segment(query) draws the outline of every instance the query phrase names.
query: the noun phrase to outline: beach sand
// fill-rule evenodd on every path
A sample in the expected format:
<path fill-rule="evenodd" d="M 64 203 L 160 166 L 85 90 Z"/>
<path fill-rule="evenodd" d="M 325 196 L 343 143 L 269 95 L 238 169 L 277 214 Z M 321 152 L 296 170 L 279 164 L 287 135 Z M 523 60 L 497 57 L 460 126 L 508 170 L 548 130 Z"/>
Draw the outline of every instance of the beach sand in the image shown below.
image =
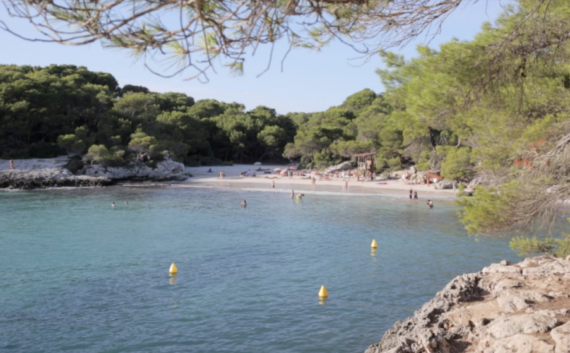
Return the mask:
<path fill-rule="evenodd" d="M 194 175 L 184 182 L 175 184 L 185 184 L 195 186 L 222 187 L 272 190 L 272 181 L 275 181 L 275 191 L 286 191 L 295 190 L 296 192 L 313 191 L 344 192 L 370 194 L 380 194 L 384 193 L 399 194 L 407 198 L 410 190 L 417 191 L 419 198 L 424 200 L 432 196 L 439 198 L 455 198 L 456 190 L 445 190 L 435 189 L 433 185 L 425 185 L 409 184 L 400 179 L 396 180 L 357 181 L 355 177 L 348 179 L 348 188 L 345 190 L 345 181 L 341 178 L 329 180 L 319 180 L 318 175 L 314 187 L 309 178 L 296 176 L 291 177 L 283 176 L 274 173 L 270 174 L 265 174 L 256 171 L 257 177 L 242 177 L 239 173 L 249 170 L 253 173 L 259 167 L 273 171 L 274 169 L 287 167 L 280 165 L 266 165 L 258 166 L 237 164 L 232 166 L 196 167 L 186 167 L 186 171 Z M 221 180 L 219 176 L 220 171 L 225 172 L 225 177 Z M 207 171 L 211 169 L 211 174 Z"/>

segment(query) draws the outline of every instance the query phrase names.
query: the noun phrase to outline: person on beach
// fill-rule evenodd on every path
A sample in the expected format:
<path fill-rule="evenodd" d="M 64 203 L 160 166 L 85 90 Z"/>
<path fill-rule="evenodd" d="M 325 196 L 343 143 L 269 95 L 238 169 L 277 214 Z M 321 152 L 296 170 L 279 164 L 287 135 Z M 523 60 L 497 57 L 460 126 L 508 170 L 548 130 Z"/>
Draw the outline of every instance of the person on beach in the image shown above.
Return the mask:
<path fill-rule="evenodd" d="M 348 181 L 345 181 L 344 186 L 345 189 L 349 188 L 348 187 Z"/>
<path fill-rule="evenodd" d="M 433 207 L 433 202 L 430 200 L 428 200 L 427 203 L 428 206 L 431 210 Z"/>
<path fill-rule="evenodd" d="M 210 168 L 209 167 L 208 173 L 212 173 L 212 169 Z"/>
<path fill-rule="evenodd" d="M 11 159 L 9 163 L 10 163 L 9 169 L 13 170 L 14 168 L 14 161 Z"/>
<path fill-rule="evenodd" d="M 223 179 L 225 175 L 226 174 L 222 171 L 219 172 L 220 179 Z"/>
<path fill-rule="evenodd" d="M 276 181 L 272 180 L 272 187 L 274 190 L 275 186 L 275 182 Z"/>
<path fill-rule="evenodd" d="M 292 190 L 290 196 L 291 194 L 291 199 L 294 199 L 295 195 L 294 190 Z"/>
<path fill-rule="evenodd" d="M 114 201 L 111 205 L 111 207 L 115 207 L 115 203 Z"/>
<path fill-rule="evenodd" d="M 413 191 L 414 190 L 410 189 L 409 196 L 410 199 L 413 199 Z"/>
<path fill-rule="evenodd" d="M 315 177 L 314 176 L 311 178 L 311 182 L 313 186 L 315 185 L 316 181 Z"/>
<path fill-rule="evenodd" d="M 413 194 L 414 200 L 418 200 L 418 197 L 417 192 L 416 190 Z"/>
<path fill-rule="evenodd" d="M 240 204 L 242 208 L 243 206 L 243 208 L 247 207 L 247 205 L 246 200 L 242 200 L 241 204 Z"/>

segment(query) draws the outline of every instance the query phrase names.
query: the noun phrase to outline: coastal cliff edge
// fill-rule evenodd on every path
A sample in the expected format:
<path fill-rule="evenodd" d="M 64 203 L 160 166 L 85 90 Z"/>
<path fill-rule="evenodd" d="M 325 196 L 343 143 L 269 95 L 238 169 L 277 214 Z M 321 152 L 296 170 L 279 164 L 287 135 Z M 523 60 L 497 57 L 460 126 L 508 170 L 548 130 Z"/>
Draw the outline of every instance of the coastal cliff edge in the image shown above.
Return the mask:
<path fill-rule="evenodd" d="M 393 327 L 386 332 L 380 342 L 370 346 L 364 353 L 550 353 L 570 353 L 570 258 L 562 259 L 545 256 L 524 259 L 521 263 L 511 265 L 506 261 L 484 268 L 481 272 L 461 275 L 455 278 L 430 301 L 417 310 L 412 317 L 396 322 Z"/>

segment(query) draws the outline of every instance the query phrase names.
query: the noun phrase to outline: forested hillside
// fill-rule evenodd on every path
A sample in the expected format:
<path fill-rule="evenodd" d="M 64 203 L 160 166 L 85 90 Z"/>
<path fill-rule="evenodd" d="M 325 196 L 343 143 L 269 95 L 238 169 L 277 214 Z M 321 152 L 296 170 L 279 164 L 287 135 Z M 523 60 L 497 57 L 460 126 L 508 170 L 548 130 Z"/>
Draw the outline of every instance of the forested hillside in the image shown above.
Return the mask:
<path fill-rule="evenodd" d="M 282 160 L 282 150 L 286 143 L 292 140 L 295 133 L 295 126 L 289 117 L 277 115 L 273 109 L 261 106 L 251 111 L 246 111 L 243 105 L 236 103 L 225 103 L 214 100 L 204 100 L 195 102 L 193 98 L 180 93 L 153 93 L 144 87 L 128 85 L 121 88 L 113 76 L 107 73 L 90 72 L 86 68 L 69 65 L 61 66 L 37 67 L 1 65 L 0 70 L 0 151 L 3 158 L 51 157 L 63 153 L 79 155 L 89 152 L 88 157 L 98 162 L 112 165 L 126 163 L 137 155 L 153 159 L 160 158 L 162 151 L 168 150 L 171 157 L 190 165 L 219 163 L 223 161 L 250 162 L 260 160 Z"/>

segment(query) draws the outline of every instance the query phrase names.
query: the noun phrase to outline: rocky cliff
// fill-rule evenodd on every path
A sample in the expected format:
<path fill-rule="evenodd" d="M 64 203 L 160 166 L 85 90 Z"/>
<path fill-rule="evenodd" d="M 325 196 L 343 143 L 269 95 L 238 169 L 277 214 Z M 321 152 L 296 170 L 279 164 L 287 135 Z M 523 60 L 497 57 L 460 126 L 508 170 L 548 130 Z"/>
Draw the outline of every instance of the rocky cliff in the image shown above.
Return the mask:
<path fill-rule="evenodd" d="M 396 322 L 392 328 L 386 332 L 380 342 L 369 347 L 364 353 L 453 353 L 457 352 L 504 353 L 570 353 L 570 259 L 560 259 L 544 256 L 527 259 L 520 263 L 512 265 L 505 261 L 485 268 L 480 272 L 458 276 L 411 317 L 401 322 Z"/>

